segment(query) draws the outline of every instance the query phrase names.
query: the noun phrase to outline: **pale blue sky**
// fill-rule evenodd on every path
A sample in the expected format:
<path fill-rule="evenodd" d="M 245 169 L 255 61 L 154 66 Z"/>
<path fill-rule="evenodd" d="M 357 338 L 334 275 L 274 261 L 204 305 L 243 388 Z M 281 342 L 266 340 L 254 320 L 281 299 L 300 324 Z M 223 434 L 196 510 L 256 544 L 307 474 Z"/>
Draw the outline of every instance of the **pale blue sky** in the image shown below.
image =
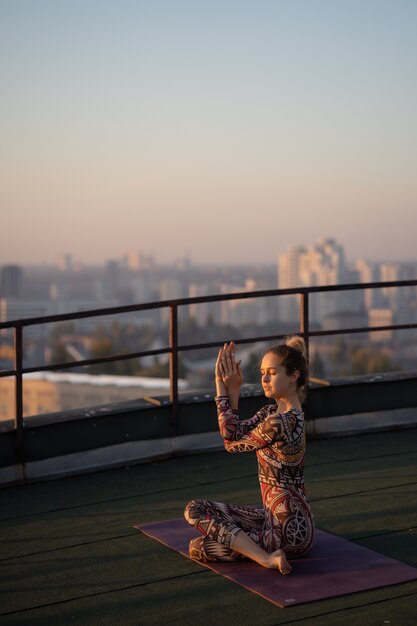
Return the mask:
<path fill-rule="evenodd" d="M 0 197 L 3 219 L 0 240 L 0 262 L 49 262 L 66 250 L 85 262 L 100 262 L 134 249 L 154 253 L 158 261 L 169 261 L 188 252 L 193 261 L 273 262 L 290 245 L 308 243 L 323 235 L 333 236 L 345 245 L 348 258 L 417 259 L 417 1 L 395 0 L 193 0 L 0 0 L 0 169 Z"/>

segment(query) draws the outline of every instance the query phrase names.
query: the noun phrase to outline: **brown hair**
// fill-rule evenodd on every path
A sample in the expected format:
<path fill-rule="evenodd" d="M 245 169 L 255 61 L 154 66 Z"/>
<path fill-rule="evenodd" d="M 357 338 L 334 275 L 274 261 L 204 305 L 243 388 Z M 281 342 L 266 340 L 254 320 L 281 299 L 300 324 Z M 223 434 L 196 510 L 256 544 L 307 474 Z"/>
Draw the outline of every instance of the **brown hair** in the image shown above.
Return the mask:
<path fill-rule="evenodd" d="M 307 395 L 308 379 L 308 363 L 306 346 L 303 337 L 296 335 L 291 335 L 286 337 L 282 343 L 270 347 L 264 354 L 273 353 L 280 357 L 282 364 L 285 368 L 288 376 L 294 373 L 297 369 L 300 375 L 297 381 L 297 389 L 301 401 L 303 401 Z"/>

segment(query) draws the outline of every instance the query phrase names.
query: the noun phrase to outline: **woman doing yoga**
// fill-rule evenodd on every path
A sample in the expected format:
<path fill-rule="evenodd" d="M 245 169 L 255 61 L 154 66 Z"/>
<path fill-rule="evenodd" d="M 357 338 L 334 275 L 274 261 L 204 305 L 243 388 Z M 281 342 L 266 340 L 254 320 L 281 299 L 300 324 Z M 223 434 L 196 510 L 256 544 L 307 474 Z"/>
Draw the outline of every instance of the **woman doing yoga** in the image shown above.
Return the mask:
<path fill-rule="evenodd" d="M 219 427 L 227 452 L 256 452 L 258 460 L 258 472 L 263 504 L 262 508 L 251 506 L 239 506 L 204 500 L 192 500 L 186 507 L 184 514 L 187 521 L 201 532 L 202 536 L 192 540 L 189 547 L 190 556 L 201 561 L 235 561 L 250 558 L 265 567 L 277 569 L 284 575 L 293 571 L 288 559 L 306 554 L 311 547 L 314 529 L 313 516 L 307 499 L 304 481 L 305 427 L 301 401 L 308 379 L 308 366 L 303 338 L 293 335 L 282 343 L 269 349 L 262 358 L 261 369 L 262 384 L 266 397 L 276 401 L 260 409 L 251 419 L 239 419 L 238 400 L 243 377 L 239 361 L 235 359 L 235 344 L 231 342 L 220 350 L 215 366 L 216 400 Z"/>

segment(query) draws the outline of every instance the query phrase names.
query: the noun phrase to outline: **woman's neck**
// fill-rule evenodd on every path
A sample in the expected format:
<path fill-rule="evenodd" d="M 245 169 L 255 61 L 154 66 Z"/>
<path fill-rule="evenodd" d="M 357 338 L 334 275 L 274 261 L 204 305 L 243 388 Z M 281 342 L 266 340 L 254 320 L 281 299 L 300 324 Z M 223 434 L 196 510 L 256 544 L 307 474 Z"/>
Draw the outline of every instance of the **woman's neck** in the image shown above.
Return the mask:
<path fill-rule="evenodd" d="M 282 397 L 276 400 L 278 407 L 279 412 L 287 412 L 292 409 L 296 409 L 301 410 L 301 404 L 297 393 L 293 395 L 290 395 L 286 397 Z"/>

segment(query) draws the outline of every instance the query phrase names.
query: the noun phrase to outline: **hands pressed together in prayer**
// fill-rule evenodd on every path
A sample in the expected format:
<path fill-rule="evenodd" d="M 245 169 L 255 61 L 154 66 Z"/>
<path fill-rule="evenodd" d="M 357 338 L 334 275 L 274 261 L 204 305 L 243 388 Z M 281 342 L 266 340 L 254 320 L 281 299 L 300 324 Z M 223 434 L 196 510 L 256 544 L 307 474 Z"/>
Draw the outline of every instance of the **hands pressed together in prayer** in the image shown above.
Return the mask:
<path fill-rule="evenodd" d="M 236 361 L 234 352 L 236 347 L 235 343 L 233 341 L 228 344 L 226 342 L 223 347 L 220 349 L 215 366 L 215 373 L 216 391 L 217 395 L 228 395 L 231 401 L 233 400 L 237 401 L 239 394 L 240 388 L 243 382 L 243 375 L 240 365 L 242 361 Z"/>

